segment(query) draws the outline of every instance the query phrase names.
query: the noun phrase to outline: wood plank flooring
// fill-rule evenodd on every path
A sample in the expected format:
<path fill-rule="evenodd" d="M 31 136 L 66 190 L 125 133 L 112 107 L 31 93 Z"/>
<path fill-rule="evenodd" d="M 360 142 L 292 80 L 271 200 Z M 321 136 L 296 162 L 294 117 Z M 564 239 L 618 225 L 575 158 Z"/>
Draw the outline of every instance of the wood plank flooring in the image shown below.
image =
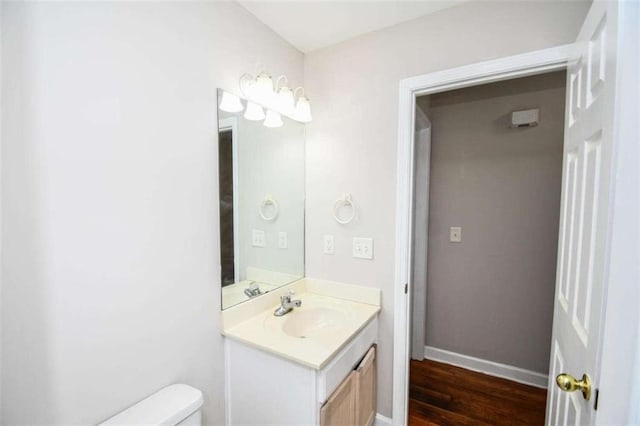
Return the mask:
<path fill-rule="evenodd" d="M 429 360 L 417 361 L 412 360 L 410 368 L 409 425 L 419 426 L 514 425 L 544 425 L 547 389 L 542 389 Z"/>

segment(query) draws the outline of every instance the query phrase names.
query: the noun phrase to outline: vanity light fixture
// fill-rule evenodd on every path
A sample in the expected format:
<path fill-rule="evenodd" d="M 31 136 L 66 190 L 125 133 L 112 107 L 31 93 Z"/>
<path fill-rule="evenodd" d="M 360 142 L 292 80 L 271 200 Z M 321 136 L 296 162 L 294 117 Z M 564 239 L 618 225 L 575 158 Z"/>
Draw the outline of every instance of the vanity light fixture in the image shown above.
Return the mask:
<path fill-rule="evenodd" d="M 223 92 L 220 104 L 220 109 L 227 112 L 239 112 L 244 109 L 243 105 L 239 97 L 230 93 L 223 91 Z"/>
<path fill-rule="evenodd" d="M 267 127 L 273 128 L 277 127 L 281 127 L 283 124 L 281 117 L 281 116 L 278 112 L 271 110 L 267 110 L 265 120 L 263 124 Z"/>
<path fill-rule="evenodd" d="M 274 114 L 270 114 L 269 112 L 287 116 L 297 121 L 305 123 L 312 121 L 310 102 L 308 98 L 304 95 L 304 89 L 300 86 L 293 92 L 288 86 L 288 78 L 282 74 L 276 81 L 275 86 L 271 76 L 266 71 L 262 71 L 255 77 L 250 74 L 245 74 L 240 77 L 240 87 L 241 91 L 246 98 L 253 103 L 261 105 L 267 110 L 265 124 L 265 126 L 274 127 L 273 124 L 281 121 L 280 116 L 276 121 Z M 254 120 L 259 120 L 258 115 L 247 111 L 245 117 L 249 119 L 255 116 Z M 300 93 L 296 102 L 296 95 Z"/>
<path fill-rule="evenodd" d="M 247 120 L 256 121 L 265 120 L 265 113 L 262 107 L 254 102 L 248 101 L 246 109 L 244 116 Z"/>

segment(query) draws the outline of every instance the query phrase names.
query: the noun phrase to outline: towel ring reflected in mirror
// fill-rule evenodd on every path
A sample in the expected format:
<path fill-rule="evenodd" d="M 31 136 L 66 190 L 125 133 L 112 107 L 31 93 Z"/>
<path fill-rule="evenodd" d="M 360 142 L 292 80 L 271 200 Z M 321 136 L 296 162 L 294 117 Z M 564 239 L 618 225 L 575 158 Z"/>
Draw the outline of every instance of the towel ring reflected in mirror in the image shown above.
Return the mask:
<path fill-rule="evenodd" d="M 277 217 L 279 213 L 279 206 L 277 202 L 271 194 L 267 194 L 260 204 L 259 210 L 259 214 L 262 219 L 266 221 L 274 221 Z"/>

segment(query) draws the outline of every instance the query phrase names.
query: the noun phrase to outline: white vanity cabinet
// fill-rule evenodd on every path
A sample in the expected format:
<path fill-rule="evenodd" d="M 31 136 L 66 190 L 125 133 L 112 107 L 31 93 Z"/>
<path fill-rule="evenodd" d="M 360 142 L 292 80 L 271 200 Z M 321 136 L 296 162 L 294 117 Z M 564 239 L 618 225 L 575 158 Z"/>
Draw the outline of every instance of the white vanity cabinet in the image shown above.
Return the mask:
<path fill-rule="evenodd" d="M 378 330 L 378 321 L 376 315 L 341 348 L 325 365 L 315 368 L 257 348 L 249 344 L 232 339 L 225 338 L 226 398 L 226 422 L 228 426 L 253 424 L 290 425 L 371 425 L 375 416 L 376 380 L 375 346 Z"/>

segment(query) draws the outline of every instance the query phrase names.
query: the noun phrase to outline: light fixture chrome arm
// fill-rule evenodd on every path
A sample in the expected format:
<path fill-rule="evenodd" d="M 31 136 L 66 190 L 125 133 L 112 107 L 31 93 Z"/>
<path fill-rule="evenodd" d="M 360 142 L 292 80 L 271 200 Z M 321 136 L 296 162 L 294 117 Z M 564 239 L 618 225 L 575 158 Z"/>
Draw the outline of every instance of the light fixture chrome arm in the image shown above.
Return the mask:
<path fill-rule="evenodd" d="M 288 81 L 288 77 L 287 79 L 286 75 L 281 75 L 276 79 L 275 88 L 275 92 L 277 93 L 282 88 L 287 87 Z M 280 86 L 280 82 L 283 80 L 284 81 L 284 85 L 282 86 Z"/>

